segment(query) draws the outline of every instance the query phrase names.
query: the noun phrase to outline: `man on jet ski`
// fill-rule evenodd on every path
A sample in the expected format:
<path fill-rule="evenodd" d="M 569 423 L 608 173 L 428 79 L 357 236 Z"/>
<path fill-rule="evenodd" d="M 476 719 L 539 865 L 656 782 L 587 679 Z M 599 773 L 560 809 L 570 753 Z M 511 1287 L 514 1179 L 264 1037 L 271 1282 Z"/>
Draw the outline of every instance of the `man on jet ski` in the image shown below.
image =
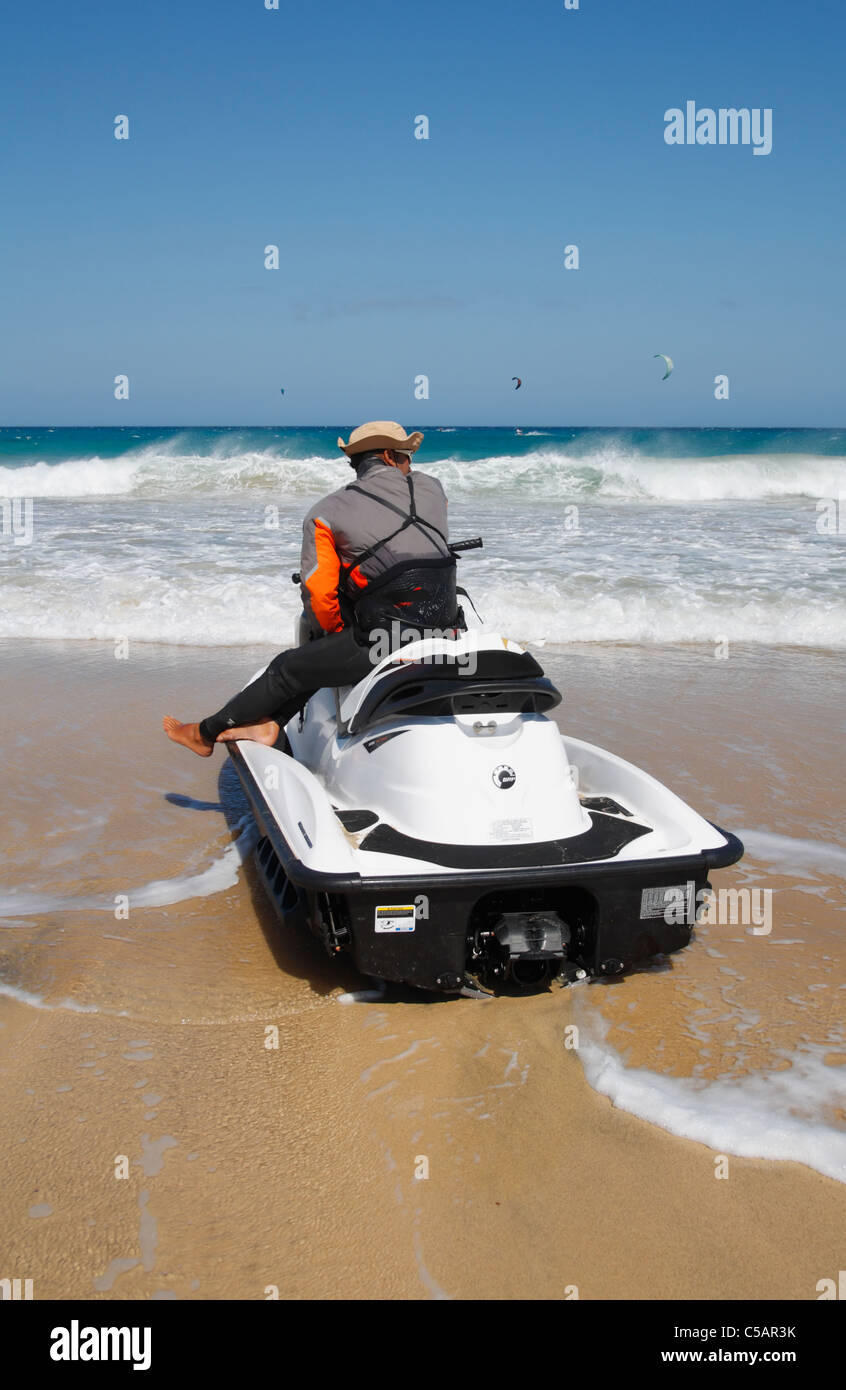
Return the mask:
<path fill-rule="evenodd" d="M 447 629 L 457 622 L 455 559 L 448 545 L 447 499 L 438 479 L 411 470 L 411 458 L 424 438 L 418 431 L 408 435 L 396 422 L 368 422 L 337 443 L 356 472 L 356 480 L 321 500 L 305 517 L 301 558 L 301 591 L 310 640 L 276 656 L 263 673 L 215 714 L 195 723 L 183 723 L 165 716 L 162 727 L 170 738 L 202 756 L 210 756 L 217 741 L 245 738 L 271 745 L 277 742 L 281 729 L 318 689 L 358 683 L 385 654 L 385 637 L 404 630 Z"/>

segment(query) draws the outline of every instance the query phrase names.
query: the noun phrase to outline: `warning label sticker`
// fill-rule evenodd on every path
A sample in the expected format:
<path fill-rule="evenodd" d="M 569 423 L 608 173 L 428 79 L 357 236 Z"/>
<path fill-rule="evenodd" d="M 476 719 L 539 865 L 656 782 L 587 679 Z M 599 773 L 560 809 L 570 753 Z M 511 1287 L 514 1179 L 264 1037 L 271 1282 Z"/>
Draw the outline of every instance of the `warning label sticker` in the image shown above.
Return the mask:
<path fill-rule="evenodd" d="M 664 917 L 669 912 L 675 922 L 691 922 L 694 897 L 695 883 L 689 882 L 685 884 L 643 889 L 641 898 L 640 919 Z"/>
<path fill-rule="evenodd" d="M 523 818 L 493 820 L 489 825 L 489 832 L 491 839 L 501 842 L 527 841 L 532 839 L 533 829 L 531 820 Z"/>
<path fill-rule="evenodd" d="M 416 911 L 414 903 L 409 905 L 380 905 L 375 908 L 375 916 L 374 927 L 376 933 L 403 932 L 411 932 L 415 930 Z"/>

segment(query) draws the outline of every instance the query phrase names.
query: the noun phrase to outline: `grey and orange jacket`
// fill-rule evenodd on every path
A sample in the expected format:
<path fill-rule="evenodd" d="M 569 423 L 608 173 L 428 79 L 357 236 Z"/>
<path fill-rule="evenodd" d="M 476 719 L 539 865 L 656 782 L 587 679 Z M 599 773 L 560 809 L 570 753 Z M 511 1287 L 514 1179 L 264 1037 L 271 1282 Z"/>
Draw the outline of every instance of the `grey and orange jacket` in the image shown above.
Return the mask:
<path fill-rule="evenodd" d="M 352 609 L 370 585 L 388 572 L 418 562 L 432 564 L 434 556 L 449 560 L 447 501 L 441 482 L 428 474 L 411 471 L 406 476 L 377 458 L 363 461 L 355 481 L 325 497 L 311 509 L 304 521 L 301 566 L 303 604 L 310 627 L 315 634 L 340 632 L 350 620 Z M 402 526 L 412 510 L 416 511 L 417 521 Z"/>

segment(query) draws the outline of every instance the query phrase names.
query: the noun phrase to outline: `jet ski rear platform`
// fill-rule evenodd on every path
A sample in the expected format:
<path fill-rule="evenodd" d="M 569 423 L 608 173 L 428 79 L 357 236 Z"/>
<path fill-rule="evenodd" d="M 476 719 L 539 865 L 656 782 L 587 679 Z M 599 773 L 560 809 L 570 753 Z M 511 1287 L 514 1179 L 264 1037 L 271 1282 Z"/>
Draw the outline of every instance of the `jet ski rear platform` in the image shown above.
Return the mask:
<path fill-rule="evenodd" d="M 348 953 L 363 974 L 448 994 L 510 982 L 522 987 L 598 975 L 614 975 L 656 955 L 676 952 L 691 941 L 699 895 L 711 871 L 734 863 L 744 853 L 739 839 L 705 820 L 648 774 L 610 753 L 562 734 L 547 712 L 562 698 L 531 656 L 504 639 L 473 633 L 409 644 L 349 691 L 320 691 L 286 728 L 289 752 L 246 741 L 227 744 L 262 833 L 255 857 L 266 888 L 286 926 L 311 928 L 332 955 Z"/>

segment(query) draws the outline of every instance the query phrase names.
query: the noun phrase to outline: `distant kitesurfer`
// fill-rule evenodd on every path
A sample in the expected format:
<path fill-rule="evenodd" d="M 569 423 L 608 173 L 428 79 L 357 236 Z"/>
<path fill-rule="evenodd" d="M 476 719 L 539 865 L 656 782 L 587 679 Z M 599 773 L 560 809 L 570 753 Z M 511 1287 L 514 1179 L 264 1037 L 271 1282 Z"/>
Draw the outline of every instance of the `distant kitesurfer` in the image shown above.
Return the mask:
<path fill-rule="evenodd" d="M 395 422 L 376 421 L 363 424 L 337 443 L 356 472 L 356 480 L 319 501 L 304 519 L 301 559 L 301 591 L 310 640 L 273 658 L 266 671 L 216 713 L 196 723 L 183 723 L 169 716 L 162 721 L 168 737 L 202 756 L 211 756 L 215 742 L 246 738 L 270 745 L 277 743 L 281 729 L 318 689 L 358 683 L 384 654 L 384 639 L 401 630 L 448 629 L 458 621 L 455 561 L 448 544 L 447 500 L 439 480 L 411 469 L 411 459 L 424 437 L 419 431 L 409 435 Z M 379 639 L 378 656 L 374 658 L 370 647 Z"/>

